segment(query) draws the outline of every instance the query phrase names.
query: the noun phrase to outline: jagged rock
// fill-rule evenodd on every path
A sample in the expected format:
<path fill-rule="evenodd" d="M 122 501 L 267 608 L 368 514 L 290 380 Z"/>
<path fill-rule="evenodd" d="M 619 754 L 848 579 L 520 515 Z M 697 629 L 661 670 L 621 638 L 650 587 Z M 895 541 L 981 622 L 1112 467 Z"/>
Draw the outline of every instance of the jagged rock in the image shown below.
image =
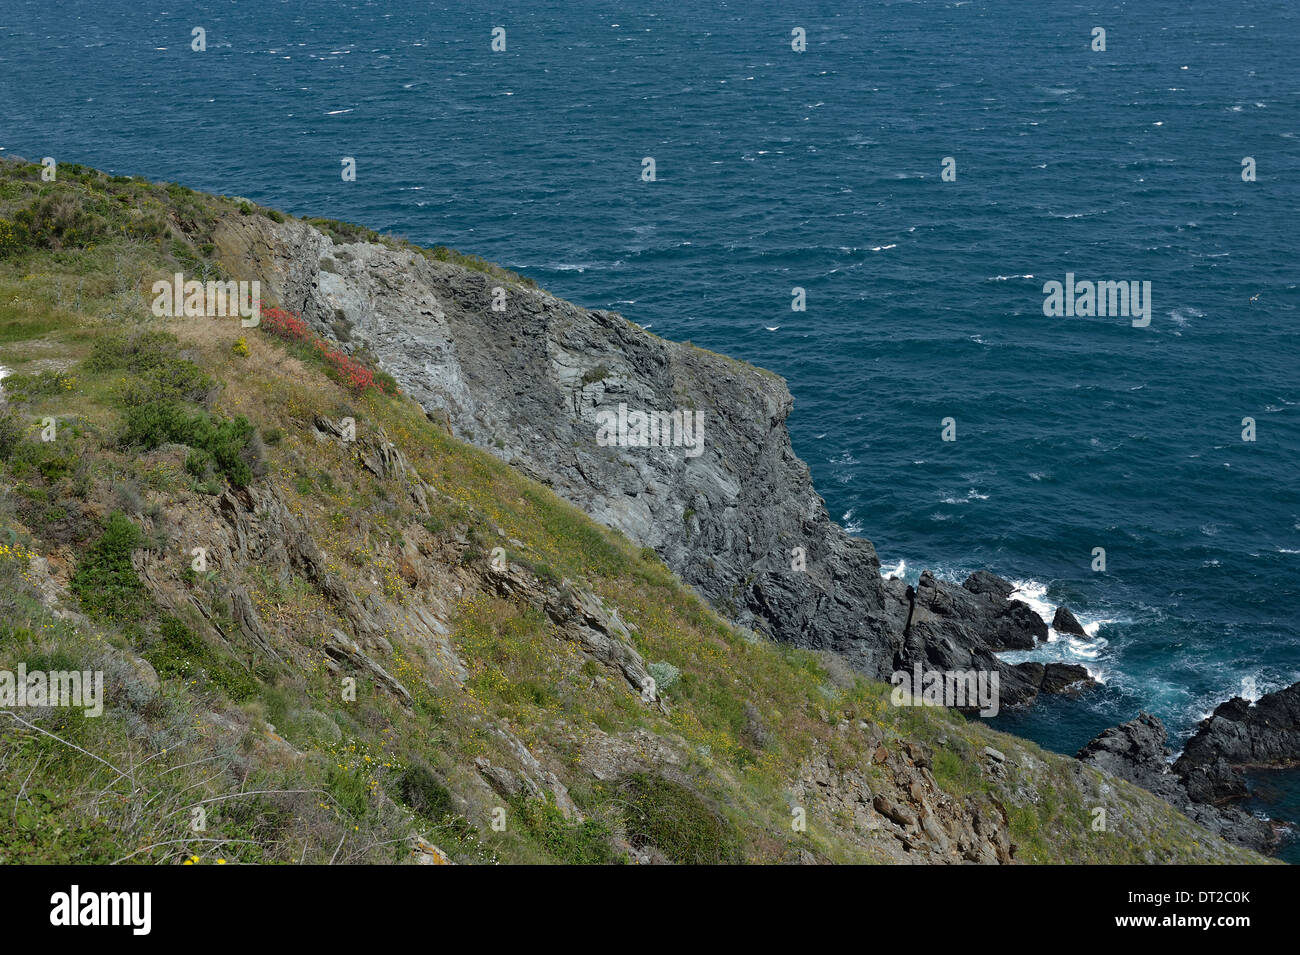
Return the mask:
<path fill-rule="evenodd" d="M 520 597 L 543 610 L 550 619 L 578 642 L 582 649 L 598 661 L 620 672 L 637 694 L 649 691 L 645 688 L 653 685 L 644 661 L 632 645 L 631 634 L 615 612 L 607 610 L 598 596 L 588 590 L 575 588 L 566 580 L 558 587 L 539 580 L 518 565 L 511 563 L 503 569 L 491 569 L 490 579 L 500 593 Z M 666 704 L 656 698 L 656 704 L 663 710 Z"/>
<path fill-rule="evenodd" d="M 1005 599 L 1010 598 L 1016 589 L 1014 585 L 990 572 L 981 570 L 970 574 L 962 584 L 963 588 L 975 594 L 996 596 Z"/>
<path fill-rule="evenodd" d="M 1204 801 L 1217 803 L 1242 797 L 1247 792 L 1239 769 L 1265 767 L 1287 768 L 1300 765 L 1300 686 L 1300 682 L 1282 690 L 1267 694 L 1252 705 L 1243 698 L 1235 697 L 1219 705 L 1211 716 L 1201 722 L 1174 767 L 1187 781 L 1188 789 Z"/>
<path fill-rule="evenodd" d="M 478 757 L 475 762 L 479 773 L 497 793 L 507 799 L 513 798 L 522 794 L 537 798 L 544 797 L 541 788 L 523 775 L 502 767 L 492 765 L 485 757 Z"/>
<path fill-rule="evenodd" d="M 1040 692 L 1061 694 L 1078 692 L 1096 685 L 1096 681 L 1092 679 L 1086 668 L 1080 665 L 1051 662 L 1046 664 L 1030 661 L 1016 665 L 1015 669 L 1027 683 Z"/>
<path fill-rule="evenodd" d="M 895 658 L 895 670 L 909 670 L 918 662 L 924 669 L 951 672 L 973 670 L 998 674 L 1000 705 L 1016 705 L 1030 702 L 1041 692 L 1053 692 L 1061 687 L 1056 680 L 1044 687 L 1042 664 L 1013 666 L 1000 660 L 994 652 L 1007 649 L 1031 649 L 1047 631 L 1046 625 L 1026 604 L 1001 596 L 1000 578 L 986 573 L 981 579 L 985 592 L 976 593 L 965 588 L 946 587 L 928 571 L 923 571 L 915 588 L 908 586 L 903 590 L 903 602 L 907 609 L 903 623 L 904 642 Z M 901 582 L 886 581 L 891 590 Z"/>
<path fill-rule="evenodd" d="M 873 798 L 872 804 L 876 811 L 897 824 L 906 828 L 912 828 L 918 826 L 918 821 L 915 815 L 908 809 L 894 802 L 884 795 L 878 795 Z"/>
<path fill-rule="evenodd" d="M 1082 665 L 1053 662 L 1046 665 L 1041 686 L 1042 692 L 1053 693 L 1072 693 L 1097 684 Z"/>
<path fill-rule="evenodd" d="M 1056 609 L 1051 626 L 1059 633 L 1079 636 L 1087 638 L 1088 634 L 1083 627 L 1067 607 L 1061 606 Z"/>
<path fill-rule="evenodd" d="M 1197 822 L 1228 840 L 1258 851 L 1268 851 L 1277 843 L 1277 834 L 1271 825 L 1234 806 L 1215 804 L 1215 790 L 1198 776 L 1200 768 L 1180 770 L 1169 764 L 1170 754 L 1166 747 L 1167 731 L 1159 717 L 1141 712 L 1136 719 L 1104 731 L 1083 747 L 1076 756 L 1080 760 L 1118 778 L 1124 779 L 1157 795 Z M 1215 768 L 1230 773 L 1225 760 L 1219 759 Z"/>
<path fill-rule="evenodd" d="M 508 798 L 521 794 L 534 798 L 545 798 L 545 793 L 549 793 L 557 807 L 564 816 L 580 822 L 584 817 L 572 799 L 567 788 L 555 773 L 543 766 L 530 749 L 510 731 L 500 724 L 493 724 L 490 730 L 504 742 L 517 760 L 521 768 L 518 772 L 492 765 L 485 757 L 478 757 L 475 761 L 478 771 L 499 794 Z"/>
<path fill-rule="evenodd" d="M 593 728 L 578 741 L 582 748 L 581 767 L 596 780 L 609 782 L 632 773 L 655 772 L 673 781 L 687 782 L 680 768 L 688 762 L 686 741 L 678 737 L 668 738 L 640 729 L 618 736 L 606 734 L 597 728 Z"/>
<path fill-rule="evenodd" d="M 1165 791 L 1179 782 L 1168 763 L 1167 731 L 1159 718 L 1144 712 L 1131 721 L 1105 730 L 1084 746 L 1077 754 L 1077 758 L 1115 776 L 1125 779 L 1168 799 Z"/>
<path fill-rule="evenodd" d="M 1196 733 L 1188 743 L 1180 760 L 1183 765 L 1194 765 L 1220 755 L 1233 765 L 1286 767 L 1300 764 L 1300 682 L 1281 690 L 1267 694 L 1252 705 L 1238 696 L 1218 706 L 1213 714 L 1199 725 Z"/>
<path fill-rule="evenodd" d="M 449 856 L 441 849 L 420 835 L 411 835 L 409 842 L 413 862 L 418 865 L 456 865 Z"/>
<path fill-rule="evenodd" d="M 231 589 L 230 599 L 232 615 L 234 622 L 243 635 L 266 656 L 281 662 L 282 658 L 273 647 L 264 630 L 247 590 L 240 586 Z"/>

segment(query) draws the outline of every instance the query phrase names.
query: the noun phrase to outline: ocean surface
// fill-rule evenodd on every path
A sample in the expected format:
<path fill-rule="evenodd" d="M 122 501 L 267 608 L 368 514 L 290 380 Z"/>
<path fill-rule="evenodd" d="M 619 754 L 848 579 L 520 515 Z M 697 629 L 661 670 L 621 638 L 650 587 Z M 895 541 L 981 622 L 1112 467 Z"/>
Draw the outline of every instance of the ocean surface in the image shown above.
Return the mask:
<path fill-rule="evenodd" d="M 1088 641 L 1055 638 L 1032 657 L 1085 663 L 1104 688 L 998 717 L 998 725 L 1070 754 L 1102 728 L 1149 710 L 1167 721 L 1175 749 L 1216 703 L 1253 686 L 1255 696 L 1300 680 L 1300 300 L 1296 239 L 1300 189 L 1300 5 L 1288 0 L 1074 4 L 1008 0 L 834 3 L 767 2 L 624 4 L 566 0 L 501 5 L 283 0 L 154 4 L 123 0 L 5 0 L 0 17 L 0 153 L 73 162 L 247 198 L 300 215 L 323 215 L 478 254 L 532 276 L 551 292 L 589 307 L 612 308 L 661 335 L 734 355 L 783 374 L 797 400 L 789 429 L 836 521 L 873 541 L 887 569 L 913 580 L 923 567 L 956 581 L 982 567 L 1014 580 L 1045 615 L 1065 602 L 1096 636 Z M 1043 284 L 1076 279 L 1151 282 L 1150 326 L 1121 317 L 1045 317 Z M 1259 777 L 1296 810 L 1295 776 Z M 341 158 L 356 158 L 356 182 L 341 181 Z M 806 289 L 807 311 L 791 311 L 793 287 Z M 192 28 L 205 28 L 207 51 L 191 50 Z M 1255 159 L 1258 181 L 1243 182 L 1242 158 Z M 943 418 L 955 418 L 957 441 L 941 441 Z M 642 181 L 642 158 L 654 157 L 657 181 Z M 495 26 L 506 27 L 506 50 L 490 49 Z M 806 52 L 791 50 L 793 28 L 806 30 Z M 956 181 L 940 178 L 944 156 L 956 160 Z M 1106 51 L 1091 49 L 1094 26 L 1106 29 Z M 1255 419 L 1256 441 L 1242 440 L 1244 417 Z M 1106 571 L 1091 568 L 1096 547 L 1106 549 Z"/>

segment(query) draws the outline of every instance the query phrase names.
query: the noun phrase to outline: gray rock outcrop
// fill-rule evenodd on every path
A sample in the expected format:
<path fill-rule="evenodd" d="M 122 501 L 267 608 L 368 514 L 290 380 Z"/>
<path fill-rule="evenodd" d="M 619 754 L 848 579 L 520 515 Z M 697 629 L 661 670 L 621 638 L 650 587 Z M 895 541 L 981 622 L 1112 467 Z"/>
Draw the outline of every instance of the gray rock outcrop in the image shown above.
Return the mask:
<path fill-rule="evenodd" d="M 262 281 L 268 299 L 298 312 L 320 333 L 340 340 L 346 350 L 366 350 L 436 420 L 540 482 L 596 519 L 657 552 L 666 564 L 733 622 L 776 639 L 841 654 L 857 669 L 880 680 L 917 662 L 936 667 L 998 669 L 1005 703 L 1024 703 L 1051 684 L 997 661 L 996 651 L 1031 648 L 1048 634 L 1045 623 L 1026 605 L 1012 598 L 1013 586 L 990 574 L 975 574 L 960 588 L 924 575 L 917 588 L 881 578 L 879 561 L 870 541 L 850 536 L 830 520 L 805 463 L 793 453 L 786 425 L 794 401 L 782 378 L 742 362 L 652 335 L 616 313 L 581 308 L 537 290 L 425 256 L 407 247 L 363 242 L 340 244 L 303 222 L 244 217 L 222 223 L 215 238 L 230 270 Z M 651 412 L 689 411 L 701 415 L 703 446 L 602 446 L 596 439 L 602 416 L 623 408 Z"/>
<path fill-rule="evenodd" d="M 1142 712 L 1135 719 L 1102 732 L 1080 750 L 1076 758 L 1098 769 L 1142 787 L 1163 799 L 1195 821 L 1232 842 L 1263 852 L 1270 851 L 1278 842 L 1278 832 L 1269 821 L 1261 819 L 1222 799 L 1215 799 L 1195 782 L 1202 766 L 1180 760 L 1171 766 L 1166 729 L 1159 718 Z M 1208 765 L 1215 770 L 1230 771 L 1222 757 L 1215 756 Z"/>

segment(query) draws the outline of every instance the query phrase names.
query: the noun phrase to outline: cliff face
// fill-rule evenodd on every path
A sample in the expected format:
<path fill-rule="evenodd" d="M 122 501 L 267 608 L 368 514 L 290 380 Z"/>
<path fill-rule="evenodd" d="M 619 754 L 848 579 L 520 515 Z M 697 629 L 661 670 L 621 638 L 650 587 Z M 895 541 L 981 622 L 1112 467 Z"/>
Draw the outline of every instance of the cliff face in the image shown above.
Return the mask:
<path fill-rule="evenodd" d="M 371 242 L 339 245 L 308 225 L 237 220 L 217 238 L 226 260 L 250 262 L 280 301 L 302 313 L 318 330 L 369 352 L 429 411 L 448 420 L 454 432 L 551 487 L 596 519 L 659 553 L 666 563 L 739 623 L 800 645 L 840 650 L 865 672 L 880 674 L 892 670 L 900 608 L 888 604 L 875 551 L 867 540 L 849 538 L 830 522 L 805 465 L 792 452 L 785 423 L 793 400 L 780 378 L 728 358 L 655 337 L 617 314 L 583 309 L 536 290 Z M 599 447 L 597 412 L 620 405 L 648 411 L 692 410 L 703 415 L 703 453 L 691 458 L 684 448 Z M 791 571 L 791 550 L 806 548 L 807 573 Z M 504 287 L 504 308 L 493 311 L 493 287 Z"/>
<path fill-rule="evenodd" d="M 925 575 L 917 589 L 883 579 L 872 543 L 848 535 L 830 520 L 805 463 L 792 452 L 786 421 L 794 401 L 781 378 L 736 360 L 656 337 L 615 313 L 584 309 L 519 283 L 376 242 L 339 242 L 306 223 L 237 216 L 223 222 L 214 236 L 224 265 L 238 275 L 262 280 L 272 299 L 300 312 L 319 333 L 337 337 L 348 349 L 370 353 L 432 416 L 446 421 L 457 436 L 474 443 L 549 487 L 599 521 L 658 553 L 671 568 L 735 623 L 801 647 L 836 651 L 856 669 L 880 680 L 918 663 L 929 669 L 998 671 L 1003 702 L 1026 703 L 1042 689 L 1060 689 L 1087 677 L 1076 668 L 1002 665 L 995 650 L 1031 647 L 1046 636 L 1046 625 L 1001 582 L 956 588 Z M 650 412 L 683 409 L 703 415 L 703 451 L 695 456 L 682 447 L 601 447 L 596 439 L 603 415 L 623 407 Z"/>

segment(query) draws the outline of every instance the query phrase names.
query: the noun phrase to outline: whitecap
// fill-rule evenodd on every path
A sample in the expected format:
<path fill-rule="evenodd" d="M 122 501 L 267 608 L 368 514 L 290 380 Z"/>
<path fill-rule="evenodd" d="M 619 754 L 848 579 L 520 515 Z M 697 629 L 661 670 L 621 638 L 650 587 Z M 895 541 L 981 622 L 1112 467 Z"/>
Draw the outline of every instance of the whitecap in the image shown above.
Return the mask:
<path fill-rule="evenodd" d="M 881 568 L 881 576 L 885 579 L 900 579 L 905 575 L 907 567 L 905 560 L 900 559 L 896 565 L 892 568 L 886 568 L 883 564 Z"/>
<path fill-rule="evenodd" d="M 979 493 L 974 488 L 970 488 L 965 497 L 958 498 L 953 496 L 943 499 L 942 503 L 953 505 L 967 503 L 976 500 L 988 500 L 988 495 Z"/>

